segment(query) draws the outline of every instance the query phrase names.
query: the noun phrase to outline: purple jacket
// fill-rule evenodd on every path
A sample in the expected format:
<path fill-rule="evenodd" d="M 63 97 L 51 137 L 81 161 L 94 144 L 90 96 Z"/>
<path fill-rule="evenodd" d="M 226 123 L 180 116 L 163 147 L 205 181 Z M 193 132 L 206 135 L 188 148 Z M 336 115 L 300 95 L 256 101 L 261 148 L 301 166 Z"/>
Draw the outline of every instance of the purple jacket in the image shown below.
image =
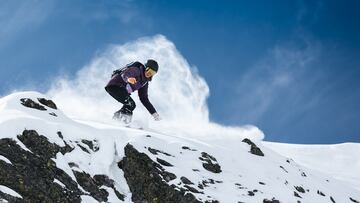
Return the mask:
<path fill-rule="evenodd" d="M 145 75 L 145 69 L 144 65 L 139 62 L 134 62 L 130 64 L 129 64 L 119 73 L 113 75 L 111 79 L 106 86 L 118 86 L 126 88 L 129 94 L 138 90 L 138 95 L 141 102 L 146 108 L 149 112 L 151 114 L 155 113 L 156 111 L 152 104 L 151 103 L 148 98 L 148 83 L 153 78 L 146 78 Z M 130 84 L 126 82 L 128 78 L 130 78 L 131 77 L 135 78 L 137 82 L 134 84 Z"/>

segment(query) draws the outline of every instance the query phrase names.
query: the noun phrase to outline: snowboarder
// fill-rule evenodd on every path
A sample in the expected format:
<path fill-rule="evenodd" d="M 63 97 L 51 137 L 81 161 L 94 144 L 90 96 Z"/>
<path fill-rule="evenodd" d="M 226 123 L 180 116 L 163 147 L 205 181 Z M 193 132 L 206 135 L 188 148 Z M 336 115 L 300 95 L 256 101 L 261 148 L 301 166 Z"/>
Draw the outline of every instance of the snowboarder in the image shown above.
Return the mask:
<path fill-rule="evenodd" d="M 156 110 L 151 103 L 148 98 L 148 89 L 149 81 L 151 81 L 153 76 L 157 73 L 159 67 L 157 61 L 150 59 L 144 65 L 138 61 L 131 63 L 120 69 L 114 71 L 112 75 L 111 79 L 106 86 L 105 89 L 111 96 L 119 102 L 123 104 L 122 108 L 114 113 L 113 119 L 119 120 L 128 125 L 131 121 L 134 108 L 135 109 L 136 105 L 134 101 L 130 96 L 131 93 L 138 90 L 138 95 L 141 102 L 156 121 L 162 120 Z"/>

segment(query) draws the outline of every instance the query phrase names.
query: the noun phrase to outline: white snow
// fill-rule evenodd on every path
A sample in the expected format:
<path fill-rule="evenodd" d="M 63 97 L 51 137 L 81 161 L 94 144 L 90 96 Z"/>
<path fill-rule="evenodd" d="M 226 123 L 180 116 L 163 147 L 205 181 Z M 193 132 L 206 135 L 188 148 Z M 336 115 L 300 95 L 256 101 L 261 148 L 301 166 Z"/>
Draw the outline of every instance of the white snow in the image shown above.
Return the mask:
<path fill-rule="evenodd" d="M 10 160 L 9 160 L 5 157 L 1 155 L 0 156 L 0 160 L 1 160 L 9 164 L 12 164 Z"/>
<path fill-rule="evenodd" d="M 82 202 L 87 203 L 98 203 L 98 201 L 92 197 L 88 195 L 82 195 L 81 198 Z"/>
<path fill-rule="evenodd" d="M 336 202 L 349 202 L 349 197 L 360 200 L 360 192 L 356 189 L 360 182 L 358 172 L 359 168 L 358 144 L 326 145 L 320 147 L 306 146 L 296 146 L 264 142 L 259 139 L 260 131 L 254 126 L 230 128 L 222 133 L 223 127 L 216 124 L 206 124 L 206 129 L 190 131 L 183 131 L 179 133 L 175 127 L 173 133 L 168 129 L 162 128 L 155 130 L 148 126 L 143 130 L 124 127 L 113 121 L 102 121 L 81 119 L 73 120 L 66 116 L 60 109 L 55 112 L 58 118 L 48 114 L 54 110 L 41 111 L 28 108 L 20 104 L 20 98 L 30 98 L 35 101 L 38 97 L 50 99 L 45 95 L 35 92 L 19 92 L 0 99 L 0 138 L 11 138 L 22 144 L 16 137 L 26 129 L 32 129 L 45 136 L 52 142 L 65 147 L 65 142 L 76 149 L 64 155 L 58 153 L 54 159 L 56 166 L 65 171 L 72 179 L 76 180 L 73 170 L 87 173 L 91 175 L 104 174 L 115 181 L 115 186 L 118 191 L 125 195 L 125 202 L 131 202 L 131 193 L 122 171 L 117 167 L 117 163 L 124 157 L 124 148 L 128 142 L 133 145 L 137 150 L 146 154 L 155 161 L 159 158 L 171 163 L 173 167 L 163 166 L 165 170 L 174 174 L 178 177 L 168 183 L 181 187 L 186 187 L 179 178 L 186 177 L 195 184 L 190 186 L 203 193 L 194 193 L 195 197 L 202 201 L 215 199 L 221 202 L 262 202 L 265 198 L 270 199 L 275 198 L 285 202 L 330 202 L 330 197 L 334 198 Z M 199 159 L 203 151 L 216 158 L 217 162 L 221 167 L 222 173 L 213 173 L 206 170 Z M 251 146 L 241 141 L 245 138 L 249 138 L 265 153 L 264 157 L 256 156 L 249 153 Z M 109 202 L 119 202 L 112 188 L 104 187 L 109 193 Z M 297 192 L 302 198 L 294 197 L 295 186 L 300 186 L 305 189 L 305 193 Z M 99 149 L 93 150 L 81 140 L 91 140 Z M 98 202 L 90 196 L 81 196 L 83 202 Z M 171 155 L 160 153 L 155 155 L 150 152 L 149 148 L 156 149 Z M 209 183 L 202 189 L 197 186 L 204 181 L 214 182 L 214 184 Z M 70 161 L 77 165 L 73 167 L 69 166 Z M 63 139 L 58 136 L 57 132 L 61 132 Z M 318 191 L 324 193 L 325 196 L 318 195 Z M 249 197 L 249 191 L 255 194 Z M 63 184 L 57 180 L 54 180 L 58 184 Z M 184 145 L 190 149 L 183 149 Z M 80 146 L 88 151 L 83 151 Z M 325 171 L 330 166 L 331 170 Z M 347 169 L 351 164 L 352 168 Z"/>
<path fill-rule="evenodd" d="M 137 60 L 144 63 L 149 58 L 153 58 L 157 60 L 160 67 L 158 72 L 149 84 L 149 99 L 163 119 L 162 122 L 155 122 L 147 111 L 141 104 L 136 93 L 132 94 L 132 97 L 138 106 L 134 112 L 134 122 L 147 129 L 155 129 L 166 134 L 178 135 L 182 136 L 188 134 L 199 137 L 211 137 L 228 135 L 231 136 L 242 136 L 244 131 L 254 139 L 260 140 L 265 136 L 257 127 L 248 125 L 243 127 L 222 126 L 210 121 L 208 107 L 206 101 L 209 95 L 209 88 L 204 78 L 199 75 L 196 67 L 188 63 L 172 42 L 162 35 L 155 35 L 157 36 L 144 38 L 122 45 L 116 45 L 112 46 L 106 51 L 98 55 L 87 65 L 77 72 L 76 76 L 71 78 L 60 76 L 53 85 L 47 94 L 55 100 L 60 109 L 73 119 L 78 120 L 92 121 L 100 123 L 110 123 L 113 113 L 121 108 L 122 105 L 110 96 L 104 89 L 105 85 L 110 79 L 111 74 L 114 69 L 122 67 L 128 63 Z"/>
<path fill-rule="evenodd" d="M 54 179 L 54 182 L 60 185 L 61 187 L 66 188 L 66 187 L 62 182 L 57 179 Z"/>
<path fill-rule="evenodd" d="M 14 197 L 21 198 L 23 197 L 15 191 L 8 187 L 3 185 L 0 185 L 0 191 L 2 191 L 2 192 L 10 195 Z"/>
<path fill-rule="evenodd" d="M 351 185 L 356 188 L 360 191 L 360 143 L 347 143 L 331 145 L 310 145 L 290 144 L 280 143 L 264 142 L 264 145 L 284 156 L 290 157 L 300 164 L 308 168 L 313 169 L 317 171 L 344 182 Z"/>

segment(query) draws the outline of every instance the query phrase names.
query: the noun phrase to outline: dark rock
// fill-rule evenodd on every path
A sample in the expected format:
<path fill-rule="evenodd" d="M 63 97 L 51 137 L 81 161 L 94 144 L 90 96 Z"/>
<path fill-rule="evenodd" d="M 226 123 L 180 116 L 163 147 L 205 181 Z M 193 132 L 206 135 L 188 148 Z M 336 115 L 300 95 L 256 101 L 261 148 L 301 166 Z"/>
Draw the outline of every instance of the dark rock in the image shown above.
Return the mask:
<path fill-rule="evenodd" d="M 258 146 L 257 148 L 257 144 L 256 146 L 250 139 L 246 138 L 243 140 L 241 141 L 244 142 L 250 145 L 251 146 L 250 151 L 250 153 L 258 156 L 264 156 L 264 154 Z"/>
<path fill-rule="evenodd" d="M 205 203 L 219 203 L 219 201 L 217 200 L 206 200 Z"/>
<path fill-rule="evenodd" d="M 264 198 L 263 203 L 280 203 L 280 201 L 274 198 L 270 199 L 272 200 L 265 199 Z"/>
<path fill-rule="evenodd" d="M 200 192 L 196 189 L 188 185 L 183 186 L 191 192 L 196 193 L 202 193 L 203 195 L 203 192 Z"/>
<path fill-rule="evenodd" d="M 87 145 L 93 152 L 97 152 L 99 149 L 98 145 L 95 145 L 94 142 L 97 143 L 97 140 L 91 141 L 83 139 L 82 138 L 81 142 Z"/>
<path fill-rule="evenodd" d="M 174 156 L 168 153 L 155 149 L 154 149 L 150 147 L 148 147 L 149 152 L 150 152 L 155 155 L 159 155 L 157 154 L 160 153 L 166 155 L 166 156 L 170 156 L 174 157 Z"/>
<path fill-rule="evenodd" d="M 217 162 L 216 158 L 212 156 L 205 152 L 203 152 L 201 153 L 202 157 L 200 157 L 204 159 L 200 159 L 204 161 L 210 160 L 216 162 Z"/>
<path fill-rule="evenodd" d="M 261 182 L 259 182 L 259 184 L 263 185 L 267 185 L 265 183 Z"/>
<path fill-rule="evenodd" d="M 89 192 L 92 197 L 99 201 L 107 201 L 107 198 L 109 194 L 106 190 L 102 189 L 100 189 L 95 180 L 88 174 L 84 172 L 80 172 L 75 170 L 73 170 L 73 172 L 76 178 L 78 183 L 88 192 Z"/>
<path fill-rule="evenodd" d="M 305 193 L 305 190 L 300 186 L 294 186 L 297 191 L 301 193 Z"/>
<path fill-rule="evenodd" d="M 61 131 L 58 131 L 57 133 L 60 138 L 63 139 L 64 139 L 63 135 L 62 135 Z"/>
<path fill-rule="evenodd" d="M 298 193 L 294 191 L 294 196 L 300 198 L 302 198 Z"/>
<path fill-rule="evenodd" d="M 336 203 L 336 201 L 332 198 L 334 197 L 330 196 L 330 199 L 332 203 Z"/>
<path fill-rule="evenodd" d="M 282 166 L 279 167 L 282 169 L 287 173 L 289 172 Z"/>
<path fill-rule="evenodd" d="M 326 196 L 324 193 L 318 190 L 317 189 L 317 194 L 321 195 L 322 196 Z"/>
<path fill-rule="evenodd" d="M 6 193 L 3 193 L 1 190 L 0 192 L 0 201 L 1 203 L 4 202 L 19 203 L 25 202 L 23 200 L 23 199 L 12 196 Z"/>
<path fill-rule="evenodd" d="M 150 138 L 152 136 L 150 135 L 146 135 L 146 137 Z"/>
<path fill-rule="evenodd" d="M 45 137 L 39 135 L 34 131 L 25 130 L 22 135 L 19 135 L 18 138 L 32 152 L 27 151 L 20 147 L 14 140 L 6 138 L 0 140 L 0 154 L 8 158 L 13 164 L 7 164 L 0 161 L 0 184 L 13 189 L 23 197 L 22 202 L 80 202 L 81 200 L 80 196 L 84 194 L 78 189 L 76 182 L 62 170 L 56 167 L 55 163 L 52 159 L 61 148 L 55 144 L 49 143 Z M 8 200 L 10 202 L 16 202 L 16 200 L 9 198 L 5 195 L 1 195 L 0 198 Z M 55 178 L 65 185 L 65 188 L 54 182 Z"/>
<path fill-rule="evenodd" d="M 302 171 L 301 176 L 306 177 L 307 177 L 306 173 L 304 171 L 303 173 Z"/>
<path fill-rule="evenodd" d="M 249 188 L 245 187 L 238 183 L 234 184 L 239 188 L 237 189 L 247 189 Z"/>
<path fill-rule="evenodd" d="M 69 145 L 68 145 L 66 141 L 64 141 L 65 145 L 65 146 L 60 148 L 60 151 L 63 155 L 70 152 L 74 150 L 74 148 Z"/>
<path fill-rule="evenodd" d="M 24 98 L 20 99 L 22 105 L 26 106 L 24 107 L 32 108 L 43 111 L 46 111 L 47 109 L 45 107 L 38 103 L 28 98 Z"/>
<path fill-rule="evenodd" d="M 122 194 L 117 190 L 113 188 L 115 193 L 115 194 L 118 198 L 119 199 L 123 201 L 124 201 L 125 197 L 126 196 Z"/>
<path fill-rule="evenodd" d="M 57 117 L 57 115 L 53 112 L 49 113 L 49 115 L 51 115 L 55 117 Z"/>
<path fill-rule="evenodd" d="M 71 168 L 74 167 L 79 168 L 79 166 L 75 163 L 73 162 L 69 162 L 68 164 Z"/>
<path fill-rule="evenodd" d="M 205 152 L 202 152 L 201 154 L 202 156 L 198 158 L 203 161 L 203 167 L 207 170 L 214 173 L 221 173 L 222 171 L 220 165 L 219 165 L 214 157 L 210 155 Z"/>
<path fill-rule="evenodd" d="M 121 162 L 122 169 L 124 172 L 124 176 L 132 193 L 132 201 L 137 202 L 158 202 L 156 203 L 165 202 L 188 203 L 201 203 L 195 197 L 192 193 L 186 193 L 176 190 L 174 185 L 170 186 L 163 181 L 163 177 L 164 169 L 158 164 L 152 160 L 145 154 L 138 151 L 131 145 L 127 144 L 124 150 L 125 152 L 125 156 Z"/>
<path fill-rule="evenodd" d="M 202 182 L 204 186 L 207 186 L 209 184 L 215 184 L 215 181 L 213 179 L 209 179 L 207 180 L 203 180 Z"/>
<path fill-rule="evenodd" d="M 18 139 L 29 149 L 34 153 L 46 159 L 55 158 L 57 153 L 63 150 L 64 152 L 63 154 L 67 152 L 69 147 L 70 146 L 61 147 L 53 143 L 50 143 L 46 137 L 42 135 L 39 135 L 36 131 L 32 130 L 24 130 L 22 134 L 17 136 Z"/>
<path fill-rule="evenodd" d="M 198 151 L 196 149 L 192 149 L 186 146 L 182 146 L 182 149 L 187 150 L 194 151 Z"/>
<path fill-rule="evenodd" d="M 44 98 L 38 98 L 38 101 L 42 104 L 48 107 L 53 109 L 57 109 L 57 107 L 55 103 L 51 100 L 48 100 Z"/>
<path fill-rule="evenodd" d="M 250 196 L 254 196 L 256 194 L 252 191 L 248 191 L 248 195 Z"/>
<path fill-rule="evenodd" d="M 162 159 L 158 158 L 156 158 L 157 162 L 164 166 L 170 167 L 174 166 L 173 165 Z"/>
<path fill-rule="evenodd" d="M 65 147 L 61 147 L 60 150 L 60 151 L 63 155 L 72 151 L 73 149 L 74 151 L 74 147 L 69 146 L 71 145 L 66 144 L 68 143 L 64 140 L 63 141 L 65 145 Z M 57 133 L 60 138 L 63 139 L 64 139 L 63 135 L 62 134 L 59 130 Z"/>
<path fill-rule="evenodd" d="M 350 200 L 355 203 L 360 203 L 360 202 L 356 200 L 351 197 L 349 197 Z"/>
<path fill-rule="evenodd" d="M 114 182 L 114 180 L 110 179 L 108 176 L 104 175 L 95 175 L 93 178 L 98 188 L 101 188 L 99 187 L 104 186 L 112 188 L 114 192 L 118 198 L 119 199 L 123 201 L 124 201 L 125 196 L 118 191 L 117 190 L 115 187 Z"/>
<path fill-rule="evenodd" d="M 78 145 L 81 149 L 83 151 L 89 154 L 90 154 L 89 150 L 85 148 L 85 147 L 80 144 L 77 144 L 77 147 Z"/>
<path fill-rule="evenodd" d="M 199 172 L 201 170 L 197 169 L 191 169 L 195 172 Z"/>
<path fill-rule="evenodd" d="M 56 167 L 56 163 L 52 159 L 60 152 L 64 154 L 74 149 L 65 143 L 66 147 L 60 147 L 54 143 L 50 143 L 46 137 L 33 130 L 24 130 L 22 134 L 16 137 L 32 152 L 24 150 L 11 139 L 0 139 L 0 154 L 6 156 L 14 165 L 0 163 L 0 184 L 13 189 L 19 193 L 23 198 L 20 202 L 81 202 L 81 195 L 87 195 L 79 190 L 78 183 L 74 181 L 71 177 L 62 170 Z M 76 178 L 83 188 L 89 192 L 91 196 L 99 201 L 107 201 L 108 192 L 103 189 L 99 189 L 102 185 L 109 186 L 113 186 L 116 195 L 123 200 L 124 196 L 119 193 L 113 185 L 113 181 L 104 176 L 96 176 L 96 181 L 87 174 L 83 172 L 73 171 Z M 0 198 L 5 199 L 11 202 L 16 202 L 16 199 L 12 199 L 7 196 L 0 193 Z M 76 164 L 71 162 L 68 166 L 72 167 L 78 167 Z M 53 181 L 58 179 L 64 186 L 64 187 Z M 63 139 L 61 132 L 58 132 L 58 136 Z"/>
<path fill-rule="evenodd" d="M 119 168 L 123 170 L 123 160 L 120 160 L 117 165 L 118 165 Z"/>
<path fill-rule="evenodd" d="M 218 173 L 222 172 L 220 165 L 218 164 L 207 163 L 203 163 L 203 166 L 205 169 L 214 173 Z"/>
<path fill-rule="evenodd" d="M 105 175 L 96 175 L 92 178 L 94 179 L 97 186 L 102 186 L 102 185 L 112 188 L 114 187 L 114 181 L 107 176 Z"/>
<path fill-rule="evenodd" d="M 193 185 L 194 183 L 189 180 L 189 179 L 185 177 L 181 177 L 180 180 L 185 184 Z"/>
<path fill-rule="evenodd" d="M 176 179 L 176 175 L 172 173 L 165 171 L 163 171 L 160 173 L 166 182 L 168 182 L 172 180 Z"/>
<path fill-rule="evenodd" d="M 198 184 L 198 188 L 203 189 L 204 189 L 204 186 L 202 184 Z"/>

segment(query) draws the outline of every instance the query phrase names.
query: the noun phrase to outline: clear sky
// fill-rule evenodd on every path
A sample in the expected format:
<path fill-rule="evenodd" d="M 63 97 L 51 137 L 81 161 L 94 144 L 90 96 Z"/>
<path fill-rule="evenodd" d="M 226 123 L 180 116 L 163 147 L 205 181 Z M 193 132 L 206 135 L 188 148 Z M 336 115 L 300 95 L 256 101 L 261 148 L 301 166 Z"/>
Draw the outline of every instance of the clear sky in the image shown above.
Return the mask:
<path fill-rule="evenodd" d="M 360 0 L 337 1 L 333 0 L 318 1 L 314 0 L 234 1 L 191 0 L 175 1 L 160 0 L 144 1 L 122 1 L 118 0 L 96 1 L 79 0 L 45 1 L 12 1 L 1 0 L 0 8 L 0 95 L 4 95 L 17 88 L 26 87 L 44 91 L 49 87 L 45 78 L 50 78 L 62 73 L 73 74 L 90 61 L 93 56 L 105 49 L 111 44 L 122 44 L 140 37 L 162 34 L 172 41 L 190 64 L 196 66 L 200 75 L 204 77 L 210 88 L 210 95 L 208 102 L 211 120 L 228 125 L 254 124 L 264 131 L 266 140 L 295 143 L 323 143 L 360 142 Z"/>

